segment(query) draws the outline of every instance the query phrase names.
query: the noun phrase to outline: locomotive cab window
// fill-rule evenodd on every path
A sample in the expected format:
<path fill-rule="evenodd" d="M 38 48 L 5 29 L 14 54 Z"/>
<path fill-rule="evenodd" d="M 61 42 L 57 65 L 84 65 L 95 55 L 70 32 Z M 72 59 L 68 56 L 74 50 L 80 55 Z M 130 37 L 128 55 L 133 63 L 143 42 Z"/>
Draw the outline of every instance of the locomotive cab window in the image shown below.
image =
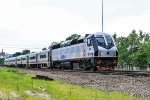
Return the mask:
<path fill-rule="evenodd" d="M 107 42 L 108 46 L 113 47 L 114 45 L 113 41 L 111 37 L 106 35 L 105 37 Z"/>
<path fill-rule="evenodd" d="M 100 46 L 105 47 L 106 45 L 104 38 L 105 37 L 96 37 L 96 41 L 99 47 Z"/>

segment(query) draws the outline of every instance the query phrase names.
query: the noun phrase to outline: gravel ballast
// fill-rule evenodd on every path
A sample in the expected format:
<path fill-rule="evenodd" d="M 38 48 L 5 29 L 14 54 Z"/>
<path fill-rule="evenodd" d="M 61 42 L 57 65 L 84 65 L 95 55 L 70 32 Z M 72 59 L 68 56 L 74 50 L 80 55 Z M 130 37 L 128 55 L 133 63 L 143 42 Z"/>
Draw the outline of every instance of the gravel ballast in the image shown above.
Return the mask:
<path fill-rule="evenodd" d="M 35 75 L 39 75 L 46 76 L 55 80 L 58 80 L 64 83 L 75 84 L 86 86 L 95 87 L 102 90 L 107 91 L 120 91 L 128 93 L 132 95 L 137 96 L 150 100 L 150 77 L 140 76 L 135 77 L 124 75 L 114 74 L 110 74 L 106 75 L 99 73 L 89 73 L 78 71 L 65 71 L 46 69 L 48 70 L 32 69 L 18 69 L 23 73 L 29 73 Z"/>

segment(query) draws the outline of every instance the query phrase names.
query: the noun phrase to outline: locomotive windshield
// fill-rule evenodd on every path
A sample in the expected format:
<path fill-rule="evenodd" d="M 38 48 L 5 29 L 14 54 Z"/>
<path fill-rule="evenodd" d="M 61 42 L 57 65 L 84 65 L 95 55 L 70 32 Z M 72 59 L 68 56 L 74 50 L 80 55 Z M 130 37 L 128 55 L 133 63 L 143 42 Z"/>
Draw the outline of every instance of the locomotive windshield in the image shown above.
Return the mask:
<path fill-rule="evenodd" d="M 106 45 L 104 38 L 105 37 L 96 37 L 96 39 L 98 46 L 105 47 Z"/>
<path fill-rule="evenodd" d="M 114 45 L 113 41 L 111 37 L 106 35 L 105 37 L 108 45 L 109 47 L 113 47 Z"/>

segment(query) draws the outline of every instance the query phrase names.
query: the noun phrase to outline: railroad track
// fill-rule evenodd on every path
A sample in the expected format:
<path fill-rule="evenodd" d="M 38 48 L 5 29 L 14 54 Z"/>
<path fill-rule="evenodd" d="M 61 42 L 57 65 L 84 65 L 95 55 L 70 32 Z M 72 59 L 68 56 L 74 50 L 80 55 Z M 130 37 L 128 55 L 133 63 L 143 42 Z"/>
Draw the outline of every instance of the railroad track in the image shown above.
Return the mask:
<path fill-rule="evenodd" d="M 150 72 L 146 71 L 127 71 L 119 70 L 116 70 L 112 71 L 98 71 L 94 73 L 97 73 L 105 75 L 123 75 L 135 77 L 142 76 L 146 77 L 150 77 Z"/>
<path fill-rule="evenodd" d="M 38 68 L 26 68 L 29 70 L 33 70 L 37 71 L 35 70 L 40 71 L 44 71 L 45 72 L 52 71 L 56 72 L 54 71 L 58 71 L 71 72 L 69 73 L 73 72 L 86 73 L 92 73 L 106 75 L 122 75 L 134 77 L 138 77 L 141 76 L 146 77 L 150 77 L 150 72 L 148 71 L 133 71 L 121 70 L 107 71 L 94 71 L 96 72 L 90 71 L 85 71 L 81 69 L 75 70 L 68 70 L 54 69 L 40 68 L 42 69 Z"/>

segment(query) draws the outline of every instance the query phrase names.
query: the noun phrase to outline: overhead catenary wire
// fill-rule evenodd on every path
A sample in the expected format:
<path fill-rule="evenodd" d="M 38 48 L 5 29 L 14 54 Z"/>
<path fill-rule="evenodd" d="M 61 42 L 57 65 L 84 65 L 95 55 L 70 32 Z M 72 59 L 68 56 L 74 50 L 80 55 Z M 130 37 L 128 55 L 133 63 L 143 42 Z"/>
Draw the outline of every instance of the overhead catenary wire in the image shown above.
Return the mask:
<path fill-rule="evenodd" d="M 0 43 L 0 48 L 10 48 L 23 49 L 42 49 L 44 47 L 31 47 L 27 46 L 29 47 L 26 46 L 21 45 L 23 46 L 19 45 L 21 46 L 17 45 L 19 46 L 16 45 L 1 45 Z"/>
<path fill-rule="evenodd" d="M 13 45 L 7 44 L 0 42 L 0 48 L 10 48 L 23 49 L 42 49 L 44 47 L 33 47 L 26 45 Z"/>
<path fill-rule="evenodd" d="M 10 48 L 23 49 L 43 49 L 41 48 L 29 48 L 23 47 L 25 48 L 21 47 L 0 47 L 1 48 Z"/>

